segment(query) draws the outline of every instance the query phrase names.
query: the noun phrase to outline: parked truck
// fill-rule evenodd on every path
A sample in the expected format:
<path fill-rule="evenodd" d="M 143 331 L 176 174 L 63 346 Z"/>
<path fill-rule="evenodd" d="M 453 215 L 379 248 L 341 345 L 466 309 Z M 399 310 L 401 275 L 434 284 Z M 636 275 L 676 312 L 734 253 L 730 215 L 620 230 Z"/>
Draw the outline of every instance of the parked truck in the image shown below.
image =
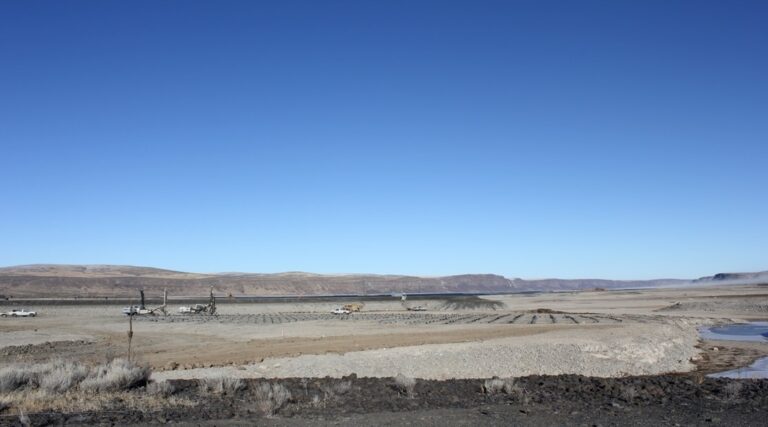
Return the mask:
<path fill-rule="evenodd" d="M 36 317 L 37 313 L 35 311 L 31 311 L 24 309 L 11 309 L 13 310 L 0 314 L 0 316 L 5 317 Z"/>

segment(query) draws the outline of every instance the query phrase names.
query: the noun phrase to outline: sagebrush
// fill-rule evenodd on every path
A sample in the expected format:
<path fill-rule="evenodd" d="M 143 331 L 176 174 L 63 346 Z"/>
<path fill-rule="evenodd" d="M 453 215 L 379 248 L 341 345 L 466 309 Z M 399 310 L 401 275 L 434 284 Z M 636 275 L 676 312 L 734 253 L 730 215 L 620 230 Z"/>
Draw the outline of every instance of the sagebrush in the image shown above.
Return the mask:
<path fill-rule="evenodd" d="M 105 391 L 120 391 L 142 386 L 147 383 L 151 372 L 149 368 L 123 359 L 116 359 L 104 364 L 93 367 L 77 362 L 57 360 L 45 363 L 13 365 L 0 369 L 0 392 L 7 393 L 24 390 L 37 390 L 50 393 L 63 393 L 75 389 L 98 392 Z"/>
<path fill-rule="evenodd" d="M 162 381 L 160 382 L 154 382 L 147 384 L 146 388 L 146 392 L 150 395 L 155 396 L 166 397 L 170 396 L 175 393 L 176 389 L 173 384 L 167 381 Z"/>
<path fill-rule="evenodd" d="M 728 402 L 733 402 L 738 401 L 741 396 L 744 385 L 740 382 L 736 381 L 732 381 L 725 385 L 723 389 L 724 393 L 723 395 L 723 399 Z"/>
<path fill-rule="evenodd" d="M 490 394 L 490 395 L 502 393 L 507 394 L 515 394 L 520 392 L 521 388 L 518 386 L 513 378 L 507 378 L 503 379 L 499 378 L 493 378 L 484 381 L 482 389 L 485 394 Z"/>
<path fill-rule="evenodd" d="M 212 378 L 207 378 L 199 380 L 198 379 L 199 389 L 202 393 L 209 393 L 223 395 L 233 395 L 247 387 L 245 383 L 241 378 L 223 377 L 214 377 Z"/>
<path fill-rule="evenodd" d="M 124 359 L 115 359 L 105 365 L 98 366 L 96 369 L 92 370 L 89 376 L 81 382 L 80 388 L 84 390 L 97 392 L 125 390 L 145 385 L 148 382 L 151 372 L 149 368 Z"/>
<path fill-rule="evenodd" d="M 75 363 L 60 361 L 53 361 L 49 370 L 42 378 L 39 384 L 40 389 L 50 392 L 65 392 L 75 387 L 87 378 L 91 372 L 90 367 Z"/>
<path fill-rule="evenodd" d="M 284 385 L 277 383 L 261 383 L 254 389 L 254 394 L 257 408 L 264 414 L 268 416 L 272 416 L 291 400 L 292 396 L 289 390 Z"/>
<path fill-rule="evenodd" d="M 416 381 L 414 378 L 408 377 L 400 373 L 394 378 L 394 383 L 397 390 L 401 393 L 405 394 L 410 397 L 414 396 Z"/>
<path fill-rule="evenodd" d="M 345 395 L 347 393 L 352 389 L 352 381 L 338 381 L 328 385 L 321 385 L 320 388 L 323 393 L 325 400 L 331 400 L 339 396 Z"/>

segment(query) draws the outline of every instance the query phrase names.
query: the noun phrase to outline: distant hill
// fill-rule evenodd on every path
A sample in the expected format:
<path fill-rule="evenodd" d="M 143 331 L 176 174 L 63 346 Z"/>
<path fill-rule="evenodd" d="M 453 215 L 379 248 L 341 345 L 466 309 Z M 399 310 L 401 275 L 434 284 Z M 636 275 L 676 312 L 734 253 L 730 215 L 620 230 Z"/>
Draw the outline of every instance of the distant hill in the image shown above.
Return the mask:
<path fill-rule="evenodd" d="M 526 280 L 517 278 L 512 279 L 492 274 L 471 274 L 437 277 L 423 277 L 400 275 L 347 274 L 341 275 L 326 275 L 298 272 L 269 274 L 249 273 L 227 273 L 205 274 L 183 272 L 147 267 L 107 265 L 44 265 L 17 266 L 0 268 L 0 295 L 18 297 L 133 297 L 140 288 L 152 292 L 167 288 L 172 296 L 203 296 L 212 285 L 219 294 L 276 296 L 281 295 L 380 294 L 397 293 L 447 293 L 451 292 L 504 293 L 527 291 L 560 291 L 593 289 L 597 288 L 610 289 L 640 287 L 652 287 L 717 281 L 721 274 L 695 281 L 668 279 L 637 281 L 623 281 L 592 279 L 567 280 L 563 279 Z M 736 273 L 742 275 L 751 274 L 760 276 L 768 272 L 758 273 Z"/>
<path fill-rule="evenodd" d="M 719 273 L 712 276 L 708 276 L 697 279 L 693 282 L 698 283 L 764 283 L 768 283 L 768 271 L 763 271 L 761 272 L 733 273 Z"/>
<path fill-rule="evenodd" d="M 187 273 L 157 268 L 115 265 L 69 265 L 47 264 L 33 264 L 0 268 L 0 275 L 22 275 L 45 276 L 70 277 L 116 277 L 120 276 L 133 277 L 204 277 L 207 276 L 193 273 Z"/>

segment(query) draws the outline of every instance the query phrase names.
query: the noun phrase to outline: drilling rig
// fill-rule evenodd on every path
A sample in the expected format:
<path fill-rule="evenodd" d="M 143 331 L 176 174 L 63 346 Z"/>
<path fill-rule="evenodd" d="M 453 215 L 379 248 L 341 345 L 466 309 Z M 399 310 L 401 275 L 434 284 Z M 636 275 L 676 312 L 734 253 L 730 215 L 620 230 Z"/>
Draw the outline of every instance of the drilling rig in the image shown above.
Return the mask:
<path fill-rule="evenodd" d="M 401 296 L 401 303 L 404 308 L 408 311 L 425 311 L 427 310 L 426 306 L 419 305 L 413 306 L 407 303 L 407 296 L 404 292 Z"/>
<path fill-rule="evenodd" d="M 216 311 L 216 300 L 213 291 L 213 287 L 210 287 L 209 300 L 208 304 L 196 304 L 192 306 L 184 306 L 179 308 L 179 313 L 188 315 L 201 314 L 215 315 Z"/>
<path fill-rule="evenodd" d="M 167 289 L 164 289 L 163 294 L 163 304 L 160 306 L 152 308 L 147 308 L 145 302 L 145 297 L 144 290 L 140 290 L 140 305 L 133 305 L 128 307 L 124 307 L 122 310 L 123 313 L 130 316 L 139 315 L 156 315 L 158 314 L 167 315 Z"/>

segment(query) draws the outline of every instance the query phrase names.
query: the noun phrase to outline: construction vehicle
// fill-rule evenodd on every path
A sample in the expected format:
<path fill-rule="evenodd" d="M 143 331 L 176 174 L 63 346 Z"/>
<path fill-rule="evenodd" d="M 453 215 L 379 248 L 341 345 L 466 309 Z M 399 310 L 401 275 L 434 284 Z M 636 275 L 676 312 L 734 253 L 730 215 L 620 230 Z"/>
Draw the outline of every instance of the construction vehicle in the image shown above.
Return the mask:
<path fill-rule="evenodd" d="M 364 303 L 352 303 L 348 304 L 345 304 L 342 308 L 349 311 L 350 312 L 360 312 L 364 306 Z"/>
<path fill-rule="evenodd" d="M 122 310 L 123 313 L 130 316 L 139 315 L 156 315 L 160 313 L 163 315 L 167 315 L 167 291 L 168 290 L 164 289 L 163 296 L 163 303 L 161 306 L 153 308 L 147 308 L 145 303 L 145 299 L 144 290 L 140 290 L 140 305 L 133 305 L 128 307 L 124 307 Z"/>
<path fill-rule="evenodd" d="M 192 306 L 183 306 L 178 309 L 180 314 L 189 315 L 202 314 L 215 315 L 216 311 L 216 302 L 215 297 L 213 291 L 213 287 L 210 287 L 209 302 L 208 304 L 196 304 Z"/>
<path fill-rule="evenodd" d="M 404 292 L 401 296 L 401 303 L 404 308 L 408 311 L 426 311 L 427 309 L 426 307 L 421 305 L 413 306 L 409 305 L 406 301 L 407 301 L 407 296 Z"/>

